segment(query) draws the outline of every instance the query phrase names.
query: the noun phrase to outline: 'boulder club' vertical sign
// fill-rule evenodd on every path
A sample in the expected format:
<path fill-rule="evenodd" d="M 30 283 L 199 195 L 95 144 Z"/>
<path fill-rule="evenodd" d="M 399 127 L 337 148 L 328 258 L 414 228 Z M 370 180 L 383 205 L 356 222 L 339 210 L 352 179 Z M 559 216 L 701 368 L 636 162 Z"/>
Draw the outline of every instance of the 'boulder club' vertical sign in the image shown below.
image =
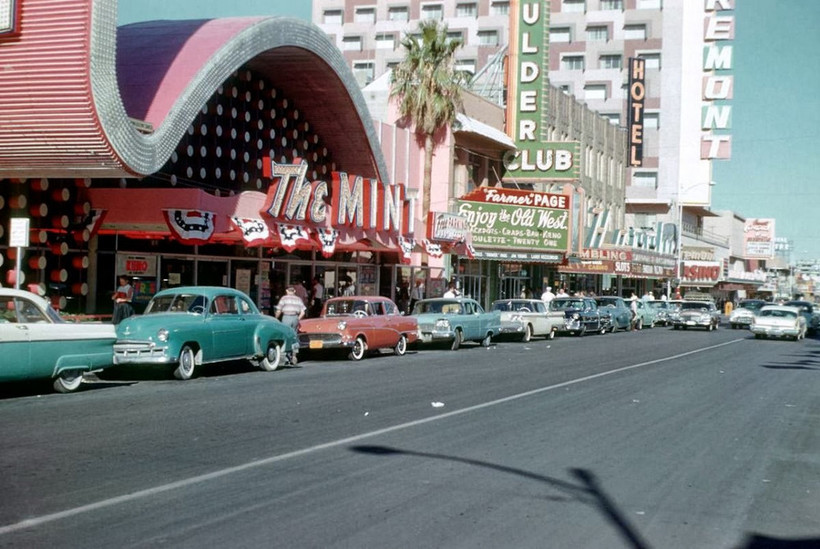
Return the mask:
<path fill-rule="evenodd" d="M 641 58 L 629 58 L 629 67 L 628 84 L 629 94 L 628 117 L 628 135 L 629 143 L 627 164 L 631 167 L 637 167 L 642 166 L 643 152 L 644 106 L 646 93 L 645 82 L 645 60 Z"/>
<path fill-rule="evenodd" d="M 507 119 L 508 132 L 517 149 L 504 154 L 505 180 L 516 182 L 532 182 L 545 179 L 552 180 L 577 179 L 580 175 L 578 142 L 547 142 L 544 114 L 548 101 L 548 59 L 549 35 L 548 31 L 550 2 L 546 0 L 513 0 L 510 4 L 510 47 L 507 82 L 508 92 Z"/>

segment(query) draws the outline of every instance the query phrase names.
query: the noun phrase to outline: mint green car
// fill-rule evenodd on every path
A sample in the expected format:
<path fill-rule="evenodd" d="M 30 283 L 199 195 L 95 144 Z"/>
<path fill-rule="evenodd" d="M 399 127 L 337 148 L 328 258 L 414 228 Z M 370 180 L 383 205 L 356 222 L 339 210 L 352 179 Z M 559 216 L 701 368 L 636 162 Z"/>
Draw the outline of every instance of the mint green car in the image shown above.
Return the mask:
<path fill-rule="evenodd" d="M 0 381 L 14 381 L 45 378 L 52 378 L 55 391 L 65 393 L 75 391 L 83 383 L 83 373 L 102 369 L 112 365 L 112 347 L 116 337 L 114 326 L 110 324 L 94 323 L 73 323 L 64 321 L 45 298 L 26 291 L 4 288 L 0 289 Z"/>
<path fill-rule="evenodd" d="M 209 363 L 246 359 L 266 371 L 276 370 L 284 363 L 286 355 L 294 363 L 300 346 L 295 331 L 272 317 L 262 314 L 247 295 L 235 289 L 220 287 L 180 287 L 160 291 L 152 298 L 143 315 L 127 318 L 117 325 L 117 340 L 114 346 L 114 364 L 119 365 L 170 365 L 174 367 L 174 377 L 185 380 L 192 378 L 197 366 Z"/>
<path fill-rule="evenodd" d="M 465 340 L 478 342 L 484 347 L 488 347 L 491 343 L 492 338 L 498 336 L 501 331 L 501 316 L 498 310 L 485 312 L 479 303 L 469 298 L 457 297 L 459 298 L 437 298 L 421 300 L 415 303 L 412 315 L 418 320 L 419 336 L 419 343 L 449 343 L 451 350 L 457 350 Z"/>

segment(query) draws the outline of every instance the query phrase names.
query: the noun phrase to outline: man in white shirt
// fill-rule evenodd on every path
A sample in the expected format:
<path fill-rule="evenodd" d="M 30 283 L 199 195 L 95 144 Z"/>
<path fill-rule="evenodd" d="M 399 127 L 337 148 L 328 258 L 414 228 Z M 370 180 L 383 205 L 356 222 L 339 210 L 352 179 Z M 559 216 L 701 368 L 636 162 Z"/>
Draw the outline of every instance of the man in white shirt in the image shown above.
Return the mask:
<path fill-rule="evenodd" d="M 541 296 L 541 300 L 545 302 L 548 307 L 550 303 L 555 297 L 555 295 L 552 291 L 552 289 L 550 286 L 546 286 L 544 291 Z"/>

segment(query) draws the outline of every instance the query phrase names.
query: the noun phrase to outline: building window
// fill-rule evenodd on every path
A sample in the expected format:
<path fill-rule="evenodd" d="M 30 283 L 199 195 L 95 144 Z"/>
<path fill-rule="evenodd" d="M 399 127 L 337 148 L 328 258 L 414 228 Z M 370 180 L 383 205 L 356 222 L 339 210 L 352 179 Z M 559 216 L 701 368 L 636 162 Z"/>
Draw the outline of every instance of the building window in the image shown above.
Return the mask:
<path fill-rule="evenodd" d="M 635 223 L 635 227 L 645 229 L 655 228 L 657 225 L 657 214 L 639 214 L 635 213 L 634 216 Z"/>
<path fill-rule="evenodd" d="M 359 23 L 376 23 L 376 11 L 375 7 L 358 7 L 355 11 L 354 18 L 354 22 Z"/>
<path fill-rule="evenodd" d="M 468 72 L 474 74 L 476 70 L 476 60 L 472 59 L 456 59 L 454 66 L 455 70 L 459 71 Z"/>
<path fill-rule="evenodd" d="M 601 5 L 600 10 L 623 10 L 623 0 L 601 0 Z"/>
<path fill-rule="evenodd" d="M 386 66 L 387 70 L 392 70 L 396 68 L 400 63 L 400 61 L 387 61 Z"/>
<path fill-rule="evenodd" d="M 388 20 L 393 21 L 405 22 L 409 20 L 409 9 L 405 5 L 400 7 L 390 7 L 388 10 Z"/>
<path fill-rule="evenodd" d="M 421 6 L 421 19 L 426 20 L 443 20 L 443 6 L 440 4 L 429 4 Z"/>
<path fill-rule="evenodd" d="M 645 70 L 654 69 L 661 69 L 661 58 L 660 53 L 645 53 L 643 54 L 639 54 L 639 57 L 645 60 Z"/>
<path fill-rule="evenodd" d="M 584 87 L 584 100 L 607 100 L 607 89 L 606 85 L 602 84 L 589 84 Z"/>
<path fill-rule="evenodd" d="M 564 70 L 581 70 L 581 71 L 585 69 L 584 59 L 584 55 L 567 55 L 561 58 L 561 69 Z"/>
<path fill-rule="evenodd" d="M 599 68 L 604 69 L 622 69 L 622 59 L 621 55 L 613 55 L 609 54 L 607 55 L 601 55 L 599 59 Z"/>
<path fill-rule="evenodd" d="M 469 18 L 473 18 L 477 17 L 477 5 L 474 3 L 460 3 L 456 5 L 456 17 Z"/>
<path fill-rule="evenodd" d="M 342 51 L 362 51 L 362 41 L 361 37 L 357 36 L 345 36 L 342 40 Z"/>
<path fill-rule="evenodd" d="M 558 89 L 565 94 L 570 95 L 571 95 L 572 90 L 571 89 L 571 85 L 569 84 L 562 84 L 558 86 Z"/>
<path fill-rule="evenodd" d="M 602 117 L 606 118 L 613 125 L 618 126 L 620 123 L 620 113 L 600 113 Z"/>
<path fill-rule="evenodd" d="M 607 26 L 589 26 L 586 31 L 587 41 L 594 42 L 605 42 L 609 40 L 609 31 Z"/>
<path fill-rule="evenodd" d="M 490 15 L 497 16 L 509 15 L 510 5 L 509 0 L 497 0 L 490 3 Z"/>
<path fill-rule="evenodd" d="M 659 112 L 644 112 L 644 128 L 659 128 Z"/>
<path fill-rule="evenodd" d="M 571 29 L 568 27 L 564 27 L 560 28 L 556 28 L 550 29 L 549 36 L 549 43 L 567 43 L 571 42 Z"/>
<path fill-rule="evenodd" d="M 454 41 L 460 41 L 463 45 L 463 35 L 462 31 L 449 31 L 448 33 L 447 31 L 446 39 L 448 43 Z"/>
<path fill-rule="evenodd" d="M 477 33 L 479 45 L 482 46 L 498 46 L 498 32 L 495 30 L 482 30 Z"/>
<path fill-rule="evenodd" d="M 657 189 L 657 172 L 634 172 L 632 178 L 632 185 L 636 187 L 641 187 Z"/>
<path fill-rule="evenodd" d="M 632 24 L 630 25 L 624 25 L 624 40 L 647 40 L 647 28 L 645 24 Z"/>
<path fill-rule="evenodd" d="M 395 49 L 395 36 L 391 34 L 377 34 L 375 38 L 376 49 L 383 50 L 391 50 Z"/>
<path fill-rule="evenodd" d="M 343 25 L 343 14 L 342 10 L 326 10 L 323 14 L 323 23 L 327 25 Z"/>
<path fill-rule="evenodd" d="M 662 9 L 662 0 L 638 0 L 637 7 L 639 9 Z"/>
<path fill-rule="evenodd" d="M 583 13 L 586 11 L 585 0 L 562 0 L 561 12 L 566 13 Z"/>
<path fill-rule="evenodd" d="M 374 63 L 371 61 L 353 62 L 353 73 L 357 80 L 362 84 L 366 85 L 373 81 L 374 77 Z"/>

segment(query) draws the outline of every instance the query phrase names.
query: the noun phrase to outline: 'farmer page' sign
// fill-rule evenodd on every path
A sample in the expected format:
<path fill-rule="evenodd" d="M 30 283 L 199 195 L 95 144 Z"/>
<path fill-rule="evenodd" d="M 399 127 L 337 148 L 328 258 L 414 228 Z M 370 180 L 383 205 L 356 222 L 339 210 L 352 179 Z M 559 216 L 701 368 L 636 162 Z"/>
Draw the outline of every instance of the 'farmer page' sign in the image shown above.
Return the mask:
<path fill-rule="evenodd" d="M 569 243 L 570 211 L 571 196 L 567 195 L 490 187 L 479 187 L 459 199 L 457 213 L 465 218 L 471 230 L 473 246 L 477 249 L 487 249 L 537 252 L 546 251 L 567 252 Z"/>

